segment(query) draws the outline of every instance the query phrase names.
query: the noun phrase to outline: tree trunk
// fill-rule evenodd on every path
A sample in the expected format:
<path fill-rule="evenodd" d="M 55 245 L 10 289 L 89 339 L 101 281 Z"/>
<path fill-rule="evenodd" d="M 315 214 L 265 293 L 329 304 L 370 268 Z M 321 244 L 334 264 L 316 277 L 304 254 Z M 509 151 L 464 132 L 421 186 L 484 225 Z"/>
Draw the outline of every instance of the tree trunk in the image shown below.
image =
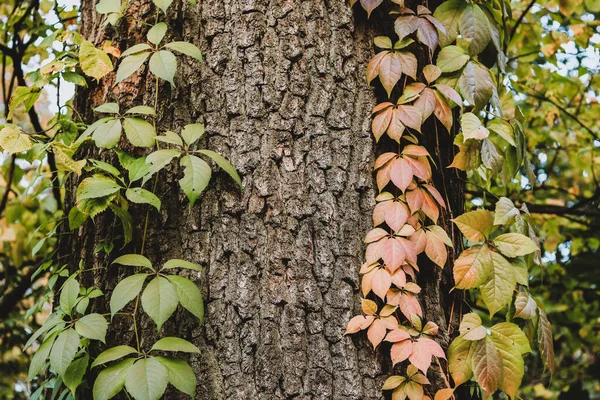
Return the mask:
<path fill-rule="evenodd" d="M 162 211 L 149 210 L 144 254 L 157 265 L 171 258 L 181 258 L 201 264 L 205 272 L 192 276 L 204 293 L 206 313 L 203 327 L 184 309 L 166 323 L 162 335 L 185 337 L 200 347 L 202 354 L 188 358 L 198 377 L 197 399 L 381 399 L 381 385 L 392 369 L 386 357 L 373 351 L 363 339 L 343 336 L 346 324 L 359 310 L 359 270 L 363 257 L 362 239 L 370 228 L 376 190 L 372 172 L 375 150 L 370 131 L 370 113 L 376 97 L 364 78 L 365 65 L 373 53 L 372 40 L 388 17 L 381 11 L 368 22 L 362 11 L 353 13 L 344 0 L 201 0 L 196 8 L 183 0 L 175 0 L 165 20 L 169 26 L 168 39 L 191 41 L 203 50 L 205 64 L 180 56 L 175 88 L 161 82 L 158 95 L 159 130 L 178 130 L 187 123 L 204 122 L 207 130 L 202 147 L 214 150 L 231 160 L 244 180 L 241 193 L 224 173 L 215 173 L 208 189 L 192 209 L 177 183 L 182 171 L 173 165 L 161 173 L 155 193 L 162 199 Z M 92 252 L 98 243 L 120 234 L 109 211 L 88 222 L 62 245 L 74 269 L 82 259 L 87 268 L 104 267 L 82 277 L 104 290 L 105 298 L 93 304 L 97 312 L 107 312 L 112 287 L 131 270 L 108 265 L 117 254 L 141 251 L 147 207 L 133 204 L 134 241 L 121 251 L 117 242 L 111 258 Z M 132 0 L 116 29 L 102 30 L 91 0 L 82 2 L 82 34 L 97 46 L 107 39 L 122 50 L 144 40 L 146 23 L 153 23 L 155 8 L 148 0 Z M 154 77 L 144 69 L 115 88 L 113 75 L 77 96 L 77 109 L 92 123 L 91 107 L 109 101 L 118 101 L 123 109 L 132 105 L 154 105 Z M 436 322 L 445 333 L 454 298 L 444 295 L 452 285 L 437 266 L 425 265 L 419 278 L 426 319 Z M 462 184 L 446 168 L 453 155 L 452 139 L 442 127 L 437 135 L 432 123 L 423 137 L 438 166 L 436 185 L 455 209 L 462 203 Z M 106 345 L 135 344 L 131 318 L 117 316 L 111 325 Z M 154 323 L 145 317 L 140 323 L 142 347 L 149 347 L 157 337 Z M 68 182 L 71 195 L 67 200 L 72 205 L 76 180 Z M 169 398 L 184 398 L 178 393 L 171 393 Z M 95 151 L 85 156 L 100 156 Z M 450 227 L 447 213 L 443 218 Z"/>

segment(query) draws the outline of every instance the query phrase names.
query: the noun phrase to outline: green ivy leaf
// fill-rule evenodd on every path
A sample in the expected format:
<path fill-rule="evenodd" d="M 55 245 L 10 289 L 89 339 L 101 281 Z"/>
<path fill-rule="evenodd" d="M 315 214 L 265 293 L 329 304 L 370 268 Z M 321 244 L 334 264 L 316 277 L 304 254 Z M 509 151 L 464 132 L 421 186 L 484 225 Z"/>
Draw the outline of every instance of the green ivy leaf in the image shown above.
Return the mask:
<path fill-rule="evenodd" d="M 144 256 L 136 254 L 126 254 L 128 255 L 123 255 L 114 260 L 111 264 L 118 264 L 128 266 L 137 266 L 146 268 L 150 269 L 154 271 L 154 269 L 149 259 Z"/>
<path fill-rule="evenodd" d="M 108 326 L 108 325 L 104 317 L 100 314 L 96 313 L 91 313 L 93 314 L 86 315 L 79 319 L 75 324 L 75 330 L 82 336 L 86 338 L 94 340 L 98 340 L 104 343 Z"/>
<path fill-rule="evenodd" d="M 213 151 L 209 150 L 200 150 L 197 152 L 205 155 L 209 157 L 231 177 L 232 177 L 237 184 L 242 188 L 242 182 L 240 177 L 236 170 L 233 166 L 229 161 L 219 154 Z"/>
<path fill-rule="evenodd" d="M 505 322 L 497 324 L 490 328 L 491 334 L 490 338 L 495 345 L 501 358 L 502 371 L 500 382 L 500 388 L 512 398 L 515 398 L 516 392 L 521 383 L 524 372 L 524 363 L 522 355 L 531 351 L 527 338 L 518 326 L 512 323 Z"/>
<path fill-rule="evenodd" d="M 181 135 L 188 146 L 194 143 L 204 135 L 205 129 L 204 124 L 198 123 L 194 124 L 189 124 L 184 127 L 181 133 Z"/>
<path fill-rule="evenodd" d="M 110 118 L 103 123 L 96 127 L 97 128 L 93 131 L 92 138 L 98 147 L 103 148 L 113 148 L 119 141 L 121 136 L 121 132 L 122 128 L 120 119 L 115 118 L 115 119 Z"/>
<path fill-rule="evenodd" d="M 492 213 L 486 210 L 477 210 L 475 211 L 465 213 L 452 220 L 468 240 L 474 242 L 482 242 L 486 240 L 486 238 L 491 232 L 493 228 L 493 217 Z"/>
<path fill-rule="evenodd" d="M 100 14 L 120 13 L 121 11 L 121 1 L 119 0 L 102 0 L 96 4 L 96 11 Z"/>
<path fill-rule="evenodd" d="M 178 150 L 166 149 L 168 150 L 158 150 L 152 153 L 146 157 L 146 162 L 150 164 L 148 172 L 144 177 L 142 182 L 144 183 L 155 173 L 159 171 L 171 162 L 175 158 L 181 156 L 182 152 Z"/>
<path fill-rule="evenodd" d="M 181 352 L 194 353 L 199 354 L 200 350 L 194 345 L 188 341 L 184 339 L 177 337 L 164 337 L 159 340 L 152 346 L 151 351 L 166 351 Z"/>
<path fill-rule="evenodd" d="M 120 219 L 122 226 L 124 237 L 124 244 L 127 244 L 131 242 L 133 234 L 133 222 L 132 217 L 126 208 L 119 206 L 115 204 L 109 204 L 111 211 Z"/>
<path fill-rule="evenodd" d="M 192 57 L 201 62 L 203 61 L 203 57 L 200 49 L 196 46 L 190 43 L 183 41 L 176 41 L 165 44 L 164 48 L 165 47 L 191 57 Z"/>
<path fill-rule="evenodd" d="M 494 225 L 505 225 L 513 223 L 516 217 L 520 215 L 520 211 L 516 208 L 513 202 L 509 199 L 505 197 L 501 197 L 496 204 L 495 210 Z"/>
<path fill-rule="evenodd" d="M 446 73 L 457 71 L 461 69 L 470 59 L 470 56 L 461 47 L 452 45 L 443 48 L 438 55 L 436 62 L 436 65 L 440 68 L 441 72 Z"/>
<path fill-rule="evenodd" d="M 488 126 L 489 130 L 497 134 L 505 140 L 514 147 L 516 147 L 516 144 L 512 127 L 509 123 L 496 119 L 494 119 Z"/>
<path fill-rule="evenodd" d="M 86 352 L 84 355 L 71 363 L 64 374 L 63 381 L 66 387 L 70 390 L 72 394 L 75 394 L 77 387 L 80 385 L 87 370 L 89 360 L 89 356 Z"/>
<path fill-rule="evenodd" d="M 15 125 L 11 124 L 6 126 L 0 130 L 0 150 L 4 150 L 11 154 L 15 154 L 23 152 L 28 150 L 32 148 L 32 144 L 30 139 L 28 135 L 24 133 L 22 129 Z"/>
<path fill-rule="evenodd" d="M 163 136 L 157 136 L 156 139 L 157 140 L 165 143 L 174 144 L 178 146 L 183 146 L 183 142 L 180 136 L 175 133 L 171 131 L 166 131 Z"/>
<path fill-rule="evenodd" d="M 175 86 L 173 79 L 177 68 L 177 62 L 176 58 L 172 52 L 164 50 L 160 50 L 152 55 L 149 64 L 149 68 L 152 73 L 159 78 L 169 82 L 174 88 Z"/>
<path fill-rule="evenodd" d="M 84 179 L 77 188 L 76 195 L 78 201 L 86 199 L 105 197 L 118 191 L 123 188 L 111 178 L 101 174 L 96 174 L 91 177 Z"/>
<path fill-rule="evenodd" d="M 536 244 L 531 239 L 524 235 L 517 233 L 508 233 L 500 235 L 494 239 L 493 243 L 501 253 L 510 258 L 527 255 L 539 250 Z"/>
<path fill-rule="evenodd" d="M 124 127 L 125 135 L 132 145 L 139 147 L 150 147 L 154 146 L 154 140 L 156 136 L 156 133 L 153 125 L 142 119 L 136 118 L 125 118 L 123 126 Z"/>
<path fill-rule="evenodd" d="M 127 57 L 127 56 L 145 51 L 153 49 L 152 48 L 152 47 L 146 43 L 141 43 L 133 46 L 124 51 L 121 55 L 121 58 Z"/>
<path fill-rule="evenodd" d="M 71 315 L 71 312 L 77 300 L 79 293 L 80 289 L 80 285 L 78 281 L 74 278 L 70 278 L 63 286 L 60 293 L 60 298 L 59 302 L 61 310 L 67 315 Z"/>
<path fill-rule="evenodd" d="M 186 361 L 171 357 L 159 357 L 155 357 L 155 359 L 165 366 L 168 372 L 168 382 L 180 391 L 190 396 L 194 397 L 197 382 L 195 374 L 193 370 Z"/>
<path fill-rule="evenodd" d="M 479 384 L 485 391 L 487 396 L 494 393 L 499 387 L 502 374 L 502 362 L 501 355 L 491 337 L 487 336 L 475 345 L 472 357 L 472 365 L 475 378 Z"/>
<path fill-rule="evenodd" d="M 60 332 L 55 332 L 44 340 L 40 346 L 35 352 L 32 358 L 29 366 L 28 377 L 28 381 L 31 381 L 42 369 L 49 355 L 55 340 L 59 333 Z"/>
<path fill-rule="evenodd" d="M 145 189 L 141 188 L 134 188 L 126 190 L 126 195 L 127 199 L 134 203 L 141 204 L 149 204 L 156 208 L 160 212 L 161 203 L 160 199 L 153 193 Z"/>
<path fill-rule="evenodd" d="M 117 284 L 112 294 L 110 301 L 111 318 L 127 304 L 137 296 L 141 290 L 145 281 L 149 274 L 136 274 L 125 278 Z"/>
<path fill-rule="evenodd" d="M 458 35 L 458 26 L 461 15 L 467 3 L 462 0 L 449 0 L 441 3 L 434 11 L 434 17 L 445 26 L 446 32 L 440 32 L 439 39 L 439 43 L 442 48 L 450 44 L 455 41 Z"/>
<path fill-rule="evenodd" d="M 480 119 L 473 113 L 468 112 L 461 115 L 461 124 L 463 136 L 463 141 L 465 142 L 469 139 L 477 139 L 479 140 L 487 138 L 489 135 L 489 130 L 484 127 Z"/>
<path fill-rule="evenodd" d="M 148 106 L 142 105 L 138 106 L 135 106 L 129 109 L 124 113 L 127 114 L 133 114 L 152 115 L 152 116 L 156 115 L 154 108 Z"/>
<path fill-rule="evenodd" d="M 196 200 L 208 185 L 212 173 L 209 165 L 203 160 L 194 156 L 187 155 L 181 158 L 180 164 L 184 169 L 184 176 L 179 182 L 182 189 L 188 198 L 192 207 Z"/>
<path fill-rule="evenodd" d="M 487 105 L 495 89 L 495 83 L 488 69 L 480 64 L 470 61 L 464 68 L 458 82 L 458 87 L 463 98 L 475 107 L 476 111 L 481 109 Z"/>
<path fill-rule="evenodd" d="M 132 54 L 122 59 L 117 72 L 115 84 L 117 84 L 124 80 L 130 76 L 140 68 L 140 67 L 146 60 L 150 54 L 150 52 L 139 52 L 141 53 Z"/>
<path fill-rule="evenodd" d="M 57 335 L 58 336 L 52 348 L 50 355 L 50 363 L 53 369 L 62 377 L 63 377 L 68 367 L 73 360 L 79 347 L 80 337 L 74 329 L 70 328 Z"/>
<path fill-rule="evenodd" d="M 153 357 L 138 360 L 129 370 L 125 382 L 125 386 L 127 390 L 135 400 L 156 400 L 160 399 L 166 389 L 168 382 L 168 372 L 165 366 Z"/>
<path fill-rule="evenodd" d="M 163 22 L 160 22 L 155 25 L 148 31 L 147 36 L 148 41 L 154 44 L 155 45 L 159 45 L 160 41 L 161 42 L 165 35 L 168 29 L 167 24 Z"/>
<path fill-rule="evenodd" d="M 172 1 L 173 0 L 152 0 L 154 4 L 166 14 L 167 12 L 168 7 L 171 5 Z"/>
<path fill-rule="evenodd" d="M 107 53 L 96 48 L 93 44 L 88 41 L 84 41 L 80 44 L 79 57 L 79 62 L 82 70 L 85 74 L 94 78 L 98 81 L 104 77 L 107 74 L 113 70 L 113 65 Z"/>
<path fill-rule="evenodd" d="M 110 102 L 109 103 L 105 103 L 93 109 L 95 112 L 104 113 L 118 114 L 120 110 L 119 103 Z"/>
<path fill-rule="evenodd" d="M 171 282 L 162 277 L 156 277 L 146 287 L 142 295 L 141 300 L 144 311 L 148 314 L 157 325 L 157 330 L 158 332 L 166 320 L 172 315 L 176 308 L 178 303 L 177 291 Z"/>
<path fill-rule="evenodd" d="M 102 352 L 95 360 L 92 364 L 90 368 L 113 361 L 131 354 L 137 353 L 137 350 L 132 347 L 124 345 L 119 345 L 121 346 L 116 346 L 108 349 Z"/>
<path fill-rule="evenodd" d="M 93 396 L 94 400 L 106 400 L 110 399 L 119 393 L 125 385 L 126 378 L 131 367 L 134 364 L 135 358 L 130 358 L 121 361 L 101 371 L 95 381 L 93 387 Z"/>
<path fill-rule="evenodd" d="M 169 275 L 169 279 L 176 289 L 177 296 L 179 301 L 183 307 L 199 319 L 200 325 L 203 321 L 204 313 L 204 307 L 202 293 L 195 283 L 188 279 L 177 275 Z"/>
<path fill-rule="evenodd" d="M 469 48 L 469 53 L 472 55 L 478 55 L 483 51 L 491 39 L 491 28 L 488 20 L 483 10 L 476 4 L 468 3 L 461 15 L 459 21 L 459 30 L 463 38 L 470 41 Z"/>
<path fill-rule="evenodd" d="M 83 76 L 74 72 L 73 72 L 66 71 L 62 73 L 62 78 L 66 81 L 82 87 L 87 87 L 87 82 Z"/>
<path fill-rule="evenodd" d="M 483 300 L 492 316 L 498 311 L 511 302 L 517 281 L 515 270 L 511 263 L 498 253 L 490 251 L 493 265 L 493 270 L 490 274 L 488 281 L 480 287 Z"/>
<path fill-rule="evenodd" d="M 171 259 L 166 262 L 163 266 L 161 270 L 164 270 L 176 268 L 183 268 L 197 271 L 201 272 L 202 271 L 202 267 L 198 264 L 190 262 L 185 260 L 177 259 Z"/>
<path fill-rule="evenodd" d="M 456 284 L 456 288 L 463 289 L 470 289 L 478 287 L 486 281 L 493 269 L 491 253 L 487 245 L 483 244 L 470 247 L 461 253 L 455 262 L 453 270 L 454 278 Z"/>

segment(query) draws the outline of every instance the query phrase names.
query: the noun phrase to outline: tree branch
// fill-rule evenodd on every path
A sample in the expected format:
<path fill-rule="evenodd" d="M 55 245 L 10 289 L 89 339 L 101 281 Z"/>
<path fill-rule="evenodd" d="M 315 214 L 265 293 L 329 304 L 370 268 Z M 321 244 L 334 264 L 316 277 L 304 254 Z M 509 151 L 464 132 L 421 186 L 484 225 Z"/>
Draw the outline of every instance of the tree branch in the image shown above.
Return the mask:
<path fill-rule="evenodd" d="M 520 15 L 515 24 L 511 30 L 511 41 L 514 36 L 516 32 L 518 27 L 520 26 L 523 21 L 525 17 L 536 2 L 536 0 L 531 0 L 529 4 L 528 4 L 526 8 L 521 15 Z"/>

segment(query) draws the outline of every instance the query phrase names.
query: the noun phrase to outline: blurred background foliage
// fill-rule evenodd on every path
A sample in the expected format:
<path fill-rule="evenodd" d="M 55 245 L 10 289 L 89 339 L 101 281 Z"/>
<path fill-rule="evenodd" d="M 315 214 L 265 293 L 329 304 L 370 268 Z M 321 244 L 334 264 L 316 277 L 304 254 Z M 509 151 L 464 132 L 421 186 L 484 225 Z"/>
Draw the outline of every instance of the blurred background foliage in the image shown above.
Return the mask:
<path fill-rule="evenodd" d="M 477 206 L 490 196 L 506 196 L 518 205 L 525 203 L 538 224 L 544 252 L 544 268 L 532 271 L 530 286 L 533 294 L 542 298 L 553 326 L 557 369 L 552 378 L 538 357 L 528 357 L 524 383 L 519 395 L 524 399 L 562 399 L 575 400 L 600 399 L 600 193 L 600 70 L 600 0 L 529 0 L 512 2 L 513 21 L 509 21 L 514 36 L 507 48 L 507 64 L 502 101 L 507 114 L 514 115 L 518 105 L 526 118 L 525 131 L 532 163 L 533 175 L 524 172 L 520 181 L 489 187 L 469 185 L 468 201 Z M 0 399 L 26 399 L 37 386 L 26 381 L 30 352 L 21 352 L 28 336 L 40 326 L 50 309 L 47 288 L 55 282 L 48 280 L 46 270 L 61 268 L 49 262 L 53 255 L 58 227 L 63 221 L 59 176 L 53 156 L 38 161 L 40 149 L 35 147 L 18 158 L 0 154 Z M 7 106 L 18 85 L 35 87 L 37 69 L 66 55 L 54 35 L 77 28 L 77 0 L 4 0 L 0 5 L 0 51 L 1 63 L 0 100 L 0 124 L 7 121 Z M 57 78 L 35 99 L 35 106 L 28 111 L 22 106 L 12 115 L 12 121 L 30 133 L 43 134 L 51 140 L 54 135 L 76 132 L 69 105 L 74 85 L 63 78 Z"/>

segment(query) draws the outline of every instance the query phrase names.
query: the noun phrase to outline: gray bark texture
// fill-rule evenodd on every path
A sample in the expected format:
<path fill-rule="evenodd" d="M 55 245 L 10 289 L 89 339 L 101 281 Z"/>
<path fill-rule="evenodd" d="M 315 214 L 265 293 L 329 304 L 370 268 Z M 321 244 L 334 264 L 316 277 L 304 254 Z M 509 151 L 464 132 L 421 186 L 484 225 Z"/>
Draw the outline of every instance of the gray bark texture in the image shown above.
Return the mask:
<path fill-rule="evenodd" d="M 214 150 L 231 160 L 244 180 L 241 192 L 224 172 L 215 173 L 208 189 L 192 209 L 177 183 L 182 171 L 174 165 L 161 173 L 155 193 L 162 199 L 162 211 L 150 210 L 144 254 L 157 266 L 171 258 L 181 258 L 201 264 L 205 272 L 188 274 L 202 288 L 206 310 L 205 323 L 201 327 L 187 311 L 180 309 L 161 331 L 162 336 L 181 336 L 199 346 L 202 354 L 188 358 L 198 376 L 197 399 L 381 399 L 381 385 L 392 369 L 387 358 L 369 347 L 363 336 L 343 336 L 348 319 L 359 313 L 359 272 L 364 250 L 362 239 L 372 226 L 371 215 L 376 193 L 372 170 L 376 150 L 370 132 L 370 114 L 376 95 L 363 78 L 366 64 L 373 54 L 372 38 L 382 31 L 383 10 L 368 22 L 363 11 L 352 11 L 344 0 L 200 0 L 197 8 L 182 0 L 175 0 L 164 20 L 169 25 L 168 40 L 188 40 L 203 50 L 205 64 L 180 56 L 175 88 L 161 82 L 158 93 L 159 129 L 179 131 L 185 123 L 204 122 L 207 130 L 200 147 Z M 108 211 L 80 229 L 63 246 L 73 267 L 82 259 L 87 268 L 100 266 L 108 269 L 84 276 L 88 284 L 95 283 L 106 295 L 94 305 L 95 311 L 106 312 L 112 288 L 132 270 L 108 265 L 117 254 L 140 252 L 147 207 L 133 205 L 134 241 L 121 251 L 118 242 L 110 258 L 92 253 L 95 245 L 120 233 Z M 132 0 L 117 28 L 100 29 L 101 17 L 94 12 L 94 0 L 82 2 L 83 35 L 98 46 L 106 39 L 122 50 L 144 40 L 146 24 L 154 21 L 155 9 L 148 0 Z M 154 105 L 155 79 L 144 67 L 131 78 L 114 87 L 114 74 L 78 96 L 77 107 L 92 123 L 92 107 L 108 101 L 119 101 L 122 110 L 131 105 Z M 442 272 L 438 267 L 422 266 L 423 305 L 428 318 L 445 330 L 450 305 L 441 293 Z M 106 345 L 136 344 L 130 318 L 117 316 L 111 325 Z M 143 348 L 149 348 L 157 337 L 155 324 L 145 316 L 140 323 Z M 121 147 L 137 155 L 144 154 L 122 142 Z M 166 398 L 186 398 L 178 392 L 169 391 Z M 451 160 L 452 144 L 446 140 L 445 147 Z M 77 180 L 68 182 L 72 194 Z M 100 155 L 91 150 L 87 157 Z"/>

